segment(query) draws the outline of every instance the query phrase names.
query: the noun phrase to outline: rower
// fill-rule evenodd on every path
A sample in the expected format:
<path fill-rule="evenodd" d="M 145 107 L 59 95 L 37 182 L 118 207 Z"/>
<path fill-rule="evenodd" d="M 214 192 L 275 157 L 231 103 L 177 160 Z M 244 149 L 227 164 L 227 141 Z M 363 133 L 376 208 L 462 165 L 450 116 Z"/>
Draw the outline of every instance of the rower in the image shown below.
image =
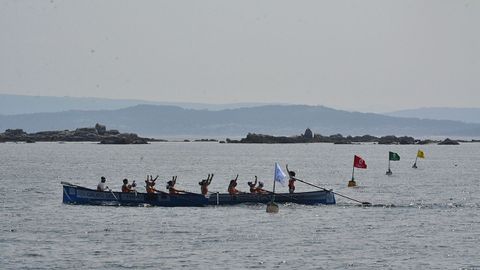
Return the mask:
<path fill-rule="evenodd" d="M 152 194 L 161 191 L 156 190 L 155 187 L 154 188 L 156 182 L 154 182 L 158 179 L 159 175 L 157 175 L 154 179 L 152 175 L 147 175 L 147 179 L 145 181 L 145 188 L 147 193 Z"/>
<path fill-rule="evenodd" d="M 147 175 L 147 179 L 145 180 L 146 186 L 148 186 L 152 184 L 152 183 L 154 184 L 156 180 L 157 180 L 159 176 L 157 175 L 155 179 L 154 180 L 152 175 Z"/>
<path fill-rule="evenodd" d="M 182 193 L 180 192 L 184 192 L 183 190 L 179 190 L 175 188 L 176 180 L 177 180 L 177 176 L 173 176 L 171 181 L 168 181 L 166 187 L 169 192 L 169 194 L 173 194 L 171 195 Z"/>
<path fill-rule="evenodd" d="M 101 178 L 101 180 L 97 186 L 97 191 L 104 191 L 109 190 L 108 186 L 106 186 L 105 181 L 106 183 L 106 179 L 103 175 Z"/>
<path fill-rule="evenodd" d="M 286 169 L 289 175 L 288 188 L 289 186 L 289 193 L 294 193 L 295 189 L 295 185 L 296 177 L 295 179 L 296 173 L 294 171 L 290 171 L 288 168 L 288 165 L 286 165 Z"/>
<path fill-rule="evenodd" d="M 253 182 L 248 182 L 247 184 L 249 185 L 250 189 L 250 193 L 255 193 L 255 189 L 257 184 L 257 176 L 255 176 L 255 180 L 254 184 Z"/>
<path fill-rule="evenodd" d="M 240 193 L 240 191 L 236 189 L 238 177 L 238 173 L 236 177 L 236 178 L 231 180 L 229 184 L 228 189 L 227 189 L 229 194 L 231 195 L 235 195 L 239 193 Z"/>
<path fill-rule="evenodd" d="M 213 178 L 214 174 L 212 172 L 211 176 L 210 174 L 208 174 L 207 179 L 204 179 L 199 182 L 199 184 L 201 187 L 201 194 L 203 195 L 207 195 L 208 193 L 208 187 L 210 184 Z"/>
<path fill-rule="evenodd" d="M 122 192 L 132 192 L 131 185 L 128 184 L 128 179 L 124 179 L 123 182 L 122 188 Z"/>
<path fill-rule="evenodd" d="M 136 192 L 136 185 L 137 187 L 135 180 L 133 180 L 132 185 L 131 183 L 130 188 L 132 192 Z"/>
<path fill-rule="evenodd" d="M 260 194 L 266 194 L 269 192 L 263 189 L 264 185 L 264 184 L 261 180 L 258 184 L 258 187 L 255 188 L 255 193 Z"/>
<path fill-rule="evenodd" d="M 149 194 L 153 194 L 157 192 L 161 192 L 155 189 L 155 181 L 148 182 L 146 181 L 147 184 L 145 188 L 146 188 L 146 192 Z"/>

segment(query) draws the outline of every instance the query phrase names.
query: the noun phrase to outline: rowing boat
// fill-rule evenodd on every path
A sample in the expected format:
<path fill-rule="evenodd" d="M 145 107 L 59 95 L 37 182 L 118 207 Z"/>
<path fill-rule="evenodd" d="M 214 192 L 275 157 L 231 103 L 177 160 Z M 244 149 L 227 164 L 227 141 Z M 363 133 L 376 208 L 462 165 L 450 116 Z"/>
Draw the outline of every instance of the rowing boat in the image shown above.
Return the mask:
<path fill-rule="evenodd" d="M 68 204 L 95 205 L 111 205 L 134 206 L 146 205 L 168 207 L 199 207 L 211 205 L 232 205 L 246 203 L 267 203 L 272 201 L 273 193 L 263 194 L 242 193 L 233 195 L 226 193 L 211 193 L 206 196 L 201 194 L 191 193 L 174 194 L 162 193 L 151 194 L 136 192 L 129 192 L 129 193 L 110 191 L 99 191 L 64 182 L 62 182 L 63 188 L 63 203 Z M 318 191 L 293 193 L 281 193 L 275 194 L 275 202 L 282 203 L 292 203 L 312 205 L 315 204 L 335 204 L 335 197 L 333 191 L 323 190 Z"/>

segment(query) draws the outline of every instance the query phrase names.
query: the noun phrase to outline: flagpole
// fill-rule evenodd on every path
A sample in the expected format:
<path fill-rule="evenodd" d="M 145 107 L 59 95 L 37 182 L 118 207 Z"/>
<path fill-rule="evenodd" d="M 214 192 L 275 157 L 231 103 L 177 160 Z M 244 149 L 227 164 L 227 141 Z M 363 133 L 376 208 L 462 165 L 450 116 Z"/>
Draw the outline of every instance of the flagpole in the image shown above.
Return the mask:
<path fill-rule="evenodd" d="M 273 191 L 273 202 L 275 198 L 275 189 L 276 181 L 274 178 Z"/>
<path fill-rule="evenodd" d="M 390 167 L 391 169 L 391 157 L 389 153 L 388 168 L 386 172 L 386 175 L 391 175 L 392 173 Z"/>
<path fill-rule="evenodd" d="M 266 212 L 269 213 L 278 213 L 279 209 L 278 205 L 274 203 L 275 198 L 275 194 L 276 178 L 276 170 L 274 174 L 274 179 L 272 199 L 267 205 Z M 277 164 L 275 164 L 275 171 L 277 167 Z"/>
<path fill-rule="evenodd" d="M 352 169 L 352 182 L 354 179 L 354 170 L 355 166 L 353 164 Z"/>

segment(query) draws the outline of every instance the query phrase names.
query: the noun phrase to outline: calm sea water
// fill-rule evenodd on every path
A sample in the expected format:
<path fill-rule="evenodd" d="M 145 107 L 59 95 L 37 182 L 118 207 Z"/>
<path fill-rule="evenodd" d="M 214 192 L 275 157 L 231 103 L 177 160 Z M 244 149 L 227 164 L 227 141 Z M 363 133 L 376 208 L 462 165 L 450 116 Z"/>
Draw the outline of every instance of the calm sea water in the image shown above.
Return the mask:
<path fill-rule="evenodd" d="M 68 268 L 101 269 L 147 268 L 152 269 L 272 269 L 480 269 L 480 144 L 465 144 L 458 146 L 422 146 L 427 158 L 418 161 L 418 169 L 411 169 L 418 146 L 406 146 L 308 144 L 280 145 L 245 145 L 206 143 L 155 143 L 148 145 L 101 145 L 89 143 L 46 143 L 24 144 L 2 143 L 0 147 L 0 269 L 61 269 Z M 266 214 L 264 205 L 245 205 L 230 207 L 182 208 L 79 206 L 62 204 L 61 180 L 94 188 L 102 175 L 107 177 L 107 185 L 119 191 L 123 177 L 142 183 L 146 174 L 160 175 L 160 187 L 173 175 L 178 175 L 178 187 L 197 192 L 199 188 L 197 182 L 209 173 L 216 173 L 210 190 L 225 192 L 229 179 L 239 174 L 239 187 L 247 190 L 246 183 L 256 175 L 271 188 L 274 162 L 288 163 L 300 178 L 362 201 L 370 201 L 375 207 L 360 207 L 355 203 L 337 196 L 337 205 L 321 206 L 281 205 L 279 214 Z M 357 189 L 347 188 L 354 154 L 362 155 L 369 166 L 367 170 L 356 170 Z M 392 163 L 393 176 L 386 176 L 388 150 L 398 152 L 402 160 Z M 297 183 L 297 191 L 313 189 Z"/>

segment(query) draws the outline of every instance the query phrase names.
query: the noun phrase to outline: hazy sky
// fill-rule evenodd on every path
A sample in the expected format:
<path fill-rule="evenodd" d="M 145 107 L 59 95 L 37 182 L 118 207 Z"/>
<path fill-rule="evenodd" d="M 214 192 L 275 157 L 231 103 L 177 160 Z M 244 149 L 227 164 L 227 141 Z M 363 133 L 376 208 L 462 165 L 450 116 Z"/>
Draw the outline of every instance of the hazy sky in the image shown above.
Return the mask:
<path fill-rule="evenodd" d="M 480 107 L 480 1 L 403 0 L 353 1 L 241 0 L 235 1 L 223 0 L 121 1 L 117 0 L 85 1 L 34 0 L 30 1 L 0 0 L 0 93 L 65 96 L 84 96 L 213 103 L 250 102 L 275 102 L 323 105 L 343 109 L 379 112 L 425 106 Z"/>

